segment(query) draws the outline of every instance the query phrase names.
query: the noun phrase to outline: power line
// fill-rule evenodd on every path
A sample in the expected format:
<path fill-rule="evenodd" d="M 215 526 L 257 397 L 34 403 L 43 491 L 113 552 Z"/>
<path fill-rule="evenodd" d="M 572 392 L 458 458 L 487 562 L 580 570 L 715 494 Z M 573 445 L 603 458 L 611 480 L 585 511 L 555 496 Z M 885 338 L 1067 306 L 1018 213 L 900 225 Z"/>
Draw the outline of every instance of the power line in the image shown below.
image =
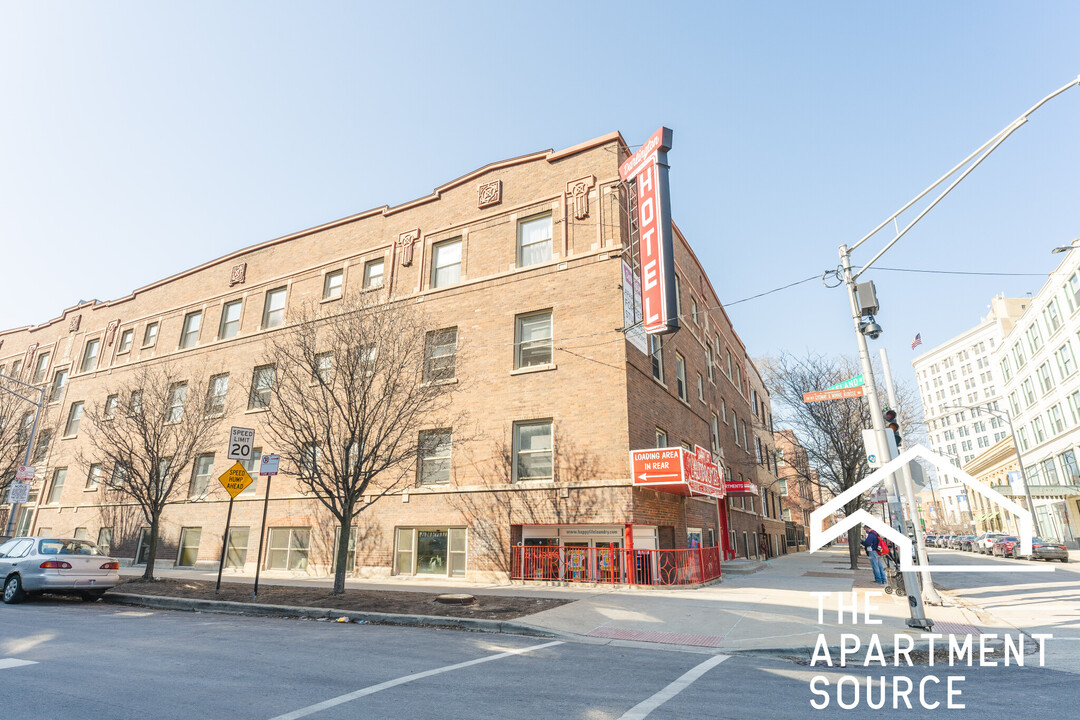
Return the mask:
<path fill-rule="evenodd" d="M 1049 273 L 1031 273 L 997 272 L 957 271 L 903 268 L 881 267 L 871 267 L 870 270 L 876 270 L 917 273 L 955 275 L 988 276 L 1036 277 L 1046 277 Z"/>
<path fill-rule="evenodd" d="M 751 300 L 758 298 L 777 292 L 817 279 L 822 276 L 815 275 L 804 279 L 770 290 L 732 302 L 722 304 L 723 307 L 729 307 Z M 718 309 L 716 308 L 708 308 L 711 309 Z"/>

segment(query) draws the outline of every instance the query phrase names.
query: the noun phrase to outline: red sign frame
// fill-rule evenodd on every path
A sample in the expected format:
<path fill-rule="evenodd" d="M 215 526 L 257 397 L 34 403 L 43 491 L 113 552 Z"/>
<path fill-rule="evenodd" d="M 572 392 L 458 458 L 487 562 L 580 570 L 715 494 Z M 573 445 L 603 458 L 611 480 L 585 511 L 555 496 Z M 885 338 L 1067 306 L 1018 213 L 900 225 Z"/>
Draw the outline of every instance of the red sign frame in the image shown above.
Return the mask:
<path fill-rule="evenodd" d="M 724 471 L 718 464 L 713 462 L 711 454 L 707 449 L 698 446 L 695 453 L 680 447 L 647 449 L 630 451 L 633 486 L 646 487 L 683 496 L 704 496 L 722 499 L 725 495 Z"/>
<path fill-rule="evenodd" d="M 675 296 L 673 242 L 668 175 L 667 152 L 671 146 L 672 130 L 661 126 L 645 144 L 620 166 L 620 178 L 625 182 L 636 180 L 639 255 L 642 285 L 643 328 L 647 334 L 663 334 L 676 332 L 679 328 L 679 319 L 675 311 L 677 304 Z"/>

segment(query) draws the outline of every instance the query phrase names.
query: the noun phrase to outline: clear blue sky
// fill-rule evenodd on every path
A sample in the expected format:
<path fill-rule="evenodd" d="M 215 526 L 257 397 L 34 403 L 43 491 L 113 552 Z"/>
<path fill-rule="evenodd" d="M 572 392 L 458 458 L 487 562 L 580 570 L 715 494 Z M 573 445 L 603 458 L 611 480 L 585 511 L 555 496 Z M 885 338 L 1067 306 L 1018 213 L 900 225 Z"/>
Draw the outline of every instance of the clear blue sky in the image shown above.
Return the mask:
<path fill-rule="evenodd" d="M 617 129 L 634 145 L 663 123 L 675 130 L 672 164 L 673 211 L 725 301 L 736 300 L 837 266 L 837 244 L 853 242 L 1039 99 L 1080 74 L 1080 3 L 912 2 L 839 2 L 701 3 L 292 3 L 0 2 L 0 235 L 5 273 L 0 328 L 49 320 L 80 299 L 107 299 L 236 249 L 376 206 L 404 202 L 489 162 L 547 148 L 562 148 Z M 881 262 L 888 267 L 1047 273 L 1056 264 L 1048 249 L 1080 235 L 1080 89 L 1073 89 L 1041 110 Z M 910 377 L 910 339 L 919 331 L 929 348 L 977 322 L 993 293 L 1037 291 L 1041 278 L 968 278 L 877 272 L 884 343 L 897 370 Z M 730 309 L 737 328 L 755 357 L 780 351 L 855 352 L 844 294 L 814 282 Z"/>

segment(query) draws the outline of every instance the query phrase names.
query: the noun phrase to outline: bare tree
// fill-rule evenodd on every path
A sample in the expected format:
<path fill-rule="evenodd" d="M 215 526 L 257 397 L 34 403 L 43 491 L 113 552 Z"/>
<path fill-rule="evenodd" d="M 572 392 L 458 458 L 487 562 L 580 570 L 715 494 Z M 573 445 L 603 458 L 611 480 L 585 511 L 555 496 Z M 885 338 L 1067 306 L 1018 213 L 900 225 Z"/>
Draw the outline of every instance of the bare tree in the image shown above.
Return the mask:
<path fill-rule="evenodd" d="M 0 378 L 0 503 L 6 504 L 8 489 L 15 476 L 18 466 L 25 463 L 27 446 L 33 426 L 35 406 L 24 398 L 37 402 L 40 393 L 24 385 Z M 55 436 L 55 420 L 48 405 L 40 409 L 30 463 L 37 464 L 47 460 L 52 449 L 52 440 Z M 11 506 L 0 505 L 0 534 L 6 528 L 7 514 Z"/>
<path fill-rule="evenodd" d="M 861 398 L 808 403 L 803 401 L 803 393 L 821 390 L 861 373 L 858 362 L 846 357 L 827 357 L 809 354 L 800 358 L 786 353 L 761 363 L 774 405 L 777 424 L 793 430 L 806 452 L 808 463 L 790 466 L 802 481 L 819 485 L 834 496 L 841 494 L 864 478 L 870 470 L 862 443 L 861 430 L 872 426 L 868 404 Z M 911 392 L 904 385 L 898 385 L 898 415 L 902 425 L 901 433 L 909 446 L 920 433 L 921 424 Z M 861 524 L 849 530 L 848 542 L 851 567 L 856 569 L 861 535 Z M 844 510 L 848 515 L 867 506 L 863 498 L 859 497 L 845 504 Z"/>
<path fill-rule="evenodd" d="M 260 368 L 256 368 L 250 388 L 249 406 L 267 408 L 266 430 L 285 462 L 293 467 L 302 491 L 314 495 L 338 521 L 340 539 L 335 552 L 333 593 L 342 593 L 347 570 L 348 540 L 353 519 L 386 494 L 415 478 L 420 483 L 431 473 L 449 472 L 442 449 L 461 439 L 450 413 L 451 397 L 460 386 L 454 380 L 458 354 L 456 329 L 426 329 L 413 304 L 380 301 L 379 292 L 368 292 L 339 306 L 307 306 L 294 325 L 275 340 Z M 419 454 L 428 458 L 412 475 Z"/>
<path fill-rule="evenodd" d="M 189 485 L 181 479 L 189 477 L 195 458 L 209 449 L 223 417 L 229 413 L 220 396 L 211 393 L 207 377 L 200 373 L 182 374 L 174 364 L 140 365 L 121 385 L 109 387 L 106 401 L 92 405 L 86 412 L 89 440 L 96 453 L 91 459 L 80 454 L 80 463 L 102 462 L 106 475 L 103 480 L 113 497 L 131 502 L 140 508 L 149 528 L 149 547 L 143 579 L 153 580 L 161 518 L 166 507 L 189 497 Z"/>

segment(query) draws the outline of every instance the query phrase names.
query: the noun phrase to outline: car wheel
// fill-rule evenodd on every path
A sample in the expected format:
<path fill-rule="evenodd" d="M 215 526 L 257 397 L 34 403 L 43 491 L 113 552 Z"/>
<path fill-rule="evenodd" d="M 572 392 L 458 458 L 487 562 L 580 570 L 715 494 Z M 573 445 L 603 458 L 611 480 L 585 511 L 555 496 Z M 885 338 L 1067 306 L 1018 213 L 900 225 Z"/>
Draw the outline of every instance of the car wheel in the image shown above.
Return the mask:
<path fill-rule="evenodd" d="M 1068 558 L 1059 558 L 1060 562 L 1064 563 L 1068 563 Z"/>
<path fill-rule="evenodd" d="M 3 602 L 6 604 L 12 604 L 21 602 L 25 598 L 25 594 L 22 588 L 20 576 L 16 575 L 12 575 L 6 580 L 3 590 Z"/>

